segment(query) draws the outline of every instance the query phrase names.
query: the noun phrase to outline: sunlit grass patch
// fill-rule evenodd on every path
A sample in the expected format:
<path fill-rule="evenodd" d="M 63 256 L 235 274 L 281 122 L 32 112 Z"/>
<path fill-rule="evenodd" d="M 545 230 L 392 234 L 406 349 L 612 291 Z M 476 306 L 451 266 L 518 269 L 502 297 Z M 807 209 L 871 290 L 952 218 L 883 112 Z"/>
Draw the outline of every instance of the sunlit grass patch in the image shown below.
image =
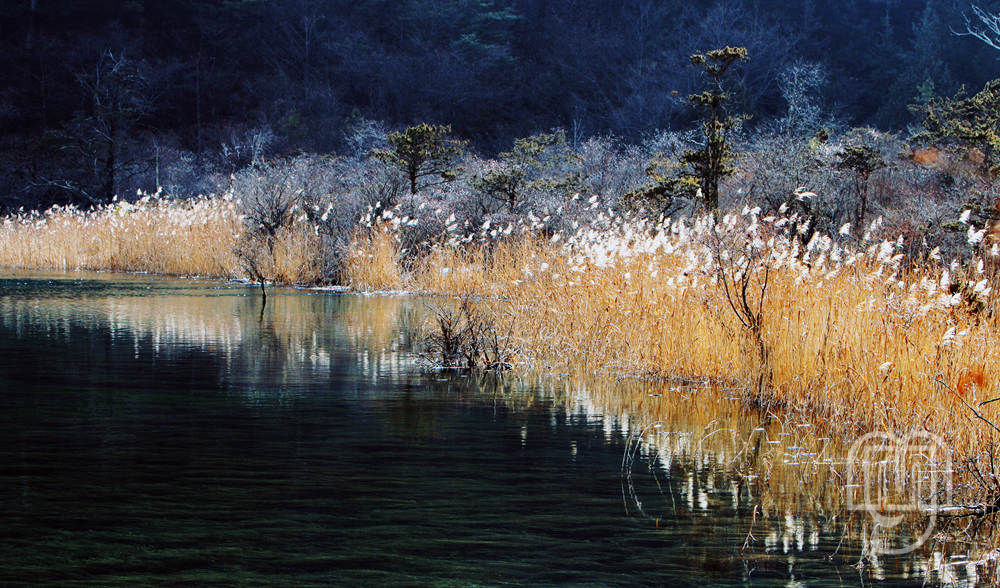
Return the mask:
<path fill-rule="evenodd" d="M 405 288 L 407 284 L 402 266 L 401 246 L 393 233 L 382 226 L 367 230 L 360 230 L 356 233 L 344 262 L 342 274 L 344 283 L 354 288 L 365 291 L 373 291 Z"/>
<path fill-rule="evenodd" d="M 988 446 L 982 424 L 965 408 L 992 398 L 998 390 L 987 375 L 1000 369 L 996 305 L 990 285 L 988 253 L 950 266 L 932 260 L 919 265 L 905 263 L 902 242 L 845 234 L 834 237 L 817 234 L 808 239 L 785 228 L 788 220 L 746 211 L 715 222 L 711 217 L 670 222 L 619 221 L 600 231 L 587 229 L 543 239 L 528 229 L 501 239 L 441 243 L 416 262 L 409 276 L 416 289 L 441 295 L 472 296 L 492 309 L 497 330 L 509 334 L 531 365 L 565 373 L 605 373 L 692 378 L 728 383 L 767 382 L 762 388 L 746 387 L 746 399 L 763 406 L 805 408 L 818 419 L 833 421 L 846 434 L 878 428 L 901 431 L 924 427 L 945 437 L 957 450 L 971 454 Z M 730 304 L 740 305 L 738 291 L 727 296 L 720 276 L 738 279 L 747 272 L 756 272 L 749 298 L 760 307 L 760 342 L 756 341 Z M 389 260 L 357 241 L 356 255 Z M 999 402 L 980 407 L 985 417 L 996 418 Z M 767 275 L 763 301 L 752 291 Z"/>
<path fill-rule="evenodd" d="M 83 269 L 222 277 L 236 277 L 239 273 L 232 249 L 241 230 L 240 219 L 235 203 L 225 198 L 205 198 L 190 200 L 172 200 L 146 196 L 135 203 L 117 202 L 89 211 L 71 207 L 54 207 L 42 213 L 22 213 L 5 218 L 0 229 L 0 265 L 12 267 L 71 270 Z"/>

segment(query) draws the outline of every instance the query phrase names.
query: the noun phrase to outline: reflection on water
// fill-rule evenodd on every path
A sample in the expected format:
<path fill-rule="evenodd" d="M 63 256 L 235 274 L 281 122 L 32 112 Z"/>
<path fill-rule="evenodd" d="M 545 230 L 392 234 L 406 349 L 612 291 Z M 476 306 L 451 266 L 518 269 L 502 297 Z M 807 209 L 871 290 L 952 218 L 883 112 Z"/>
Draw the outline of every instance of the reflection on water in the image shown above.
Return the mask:
<path fill-rule="evenodd" d="M 99 274 L 87 274 L 87 278 L 34 280 L 0 277 L 0 326 L 17 336 L 42 335 L 53 342 L 72 344 L 82 330 L 92 336 L 104 332 L 116 353 L 131 347 L 133 359 L 146 352 L 154 359 L 169 359 L 177 354 L 206 353 L 222 363 L 221 377 L 249 386 L 263 377 L 283 382 L 304 381 L 324 370 L 332 370 L 333 352 L 349 355 L 340 359 L 370 378 L 385 376 L 398 381 L 402 374 L 412 372 L 413 356 L 399 351 L 410 347 L 405 326 L 411 311 L 392 298 L 365 298 L 329 295 L 307 290 L 281 289 L 271 293 L 265 312 L 260 314 L 260 299 L 254 290 L 231 284 L 117 276 L 113 279 Z M 345 350 L 344 341 L 352 343 Z"/>
<path fill-rule="evenodd" d="M 909 544 L 927 528 L 928 518 L 921 514 L 906 516 L 900 525 L 890 530 L 876 526 L 868 513 L 848 510 L 847 493 L 862 490 L 845 483 L 850 440 L 827 437 L 823 424 L 749 408 L 725 391 L 699 386 L 615 380 L 552 382 L 542 378 L 531 387 L 514 384 L 501 393 L 513 405 L 523 404 L 542 391 L 564 409 L 572 422 L 601 422 L 606 441 L 624 441 L 622 488 L 623 510 L 665 532 L 684 533 L 693 525 L 723 525 L 728 528 L 726 548 L 743 564 L 751 578 L 781 562 L 791 578 L 837 577 L 848 584 L 863 580 L 884 580 L 973 584 L 996 581 L 997 537 L 993 528 L 971 529 L 968 519 L 956 521 L 938 519 L 930 541 L 906 556 L 878 556 L 879 552 Z M 704 542 L 707 558 L 720 557 L 720 535 L 690 535 L 691 546 Z"/>
<path fill-rule="evenodd" d="M 748 409 L 719 390 L 628 381 L 567 381 L 511 375 L 501 378 L 424 370 L 415 365 L 410 327 L 422 319 L 423 303 L 408 298 L 368 297 L 289 289 L 273 291 L 263 314 L 253 289 L 230 284 L 111 275 L 18 273 L 0 277 L 0 515 L 0 581 L 62 582 L 85 579 L 107 584 L 161 581 L 404 583 L 703 583 L 733 585 L 809 582 L 852 584 L 869 580 L 978 582 L 988 568 L 969 563 L 991 555 L 977 544 L 939 538 L 909 556 L 873 557 L 872 542 L 894 545 L 919 532 L 919 516 L 892 532 L 874 528 L 867 514 L 844 510 L 844 444 L 824 437 L 817 424 Z"/>

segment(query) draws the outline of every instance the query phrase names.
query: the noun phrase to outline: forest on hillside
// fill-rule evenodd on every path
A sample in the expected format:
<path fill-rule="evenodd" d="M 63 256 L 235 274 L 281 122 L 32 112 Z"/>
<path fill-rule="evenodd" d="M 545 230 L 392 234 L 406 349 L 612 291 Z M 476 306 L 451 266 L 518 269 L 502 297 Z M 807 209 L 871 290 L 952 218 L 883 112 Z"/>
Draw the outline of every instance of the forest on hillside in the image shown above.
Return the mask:
<path fill-rule="evenodd" d="M 573 0 L 136 0 L 16 0 L 0 8 L 0 210 L 41 207 L 56 203 L 88 205 L 160 186 L 178 196 L 216 191 L 220 181 L 257 160 L 306 153 L 364 154 L 384 132 L 420 122 L 447 124 L 476 152 L 490 158 L 519 138 L 561 127 L 574 148 L 592 137 L 611 137 L 637 145 L 663 131 L 684 131 L 697 127 L 686 97 L 699 87 L 698 71 L 688 66 L 691 54 L 728 45 L 746 47 L 750 58 L 733 81 L 734 110 L 751 115 L 744 132 L 770 132 L 796 108 L 808 108 L 813 121 L 831 130 L 865 126 L 907 134 L 920 119 L 910 106 L 966 88 L 976 92 L 997 75 L 1000 51 L 963 33 L 975 7 L 963 1 L 861 0 L 783 2 L 775 0 L 628 0 L 582 2 Z"/>

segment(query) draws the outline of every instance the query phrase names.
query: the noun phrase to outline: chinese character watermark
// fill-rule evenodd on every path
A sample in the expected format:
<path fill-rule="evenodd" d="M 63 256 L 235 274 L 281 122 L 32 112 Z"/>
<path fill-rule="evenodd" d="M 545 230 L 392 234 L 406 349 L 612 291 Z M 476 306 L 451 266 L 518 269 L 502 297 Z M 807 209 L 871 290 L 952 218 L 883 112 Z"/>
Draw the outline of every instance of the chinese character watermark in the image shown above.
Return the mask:
<path fill-rule="evenodd" d="M 918 513 L 924 516 L 925 526 L 923 532 L 911 538 L 898 548 L 881 543 L 873 547 L 878 554 L 897 555 L 909 553 L 918 548 L 932 535 L 936 522 L 940 504 L 950 504 L 952 496 L 952 459 L 950 450 L 938 436 L 925 432 L 914 432 L 903 435 L 874 431 L 853 442 L 848 455 L 847 488 L 848 509 L 858 511 L 866 511 L 872 516 L 877 528 L 888 530 L 900 525 L 908 514 Z"/>

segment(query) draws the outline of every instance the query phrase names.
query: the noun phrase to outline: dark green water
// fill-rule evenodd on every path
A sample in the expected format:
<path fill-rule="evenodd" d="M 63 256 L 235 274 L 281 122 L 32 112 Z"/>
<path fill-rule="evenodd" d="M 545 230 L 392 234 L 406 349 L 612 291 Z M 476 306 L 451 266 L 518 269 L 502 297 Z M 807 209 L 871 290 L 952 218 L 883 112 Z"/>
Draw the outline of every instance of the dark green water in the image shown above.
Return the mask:
<path fill-rule="evenodd" d="M 620 468 L 627 435 L 619 419 L 557 402 L 550 394 L 491 379 L 428 371 L 415 366 L 406 328 L 421 310 L 419 301 L 288 290 L 273 292 L 262 315 L 254 290 L 231 285 L 113 275 L 20 273 L 0 278 L 0 584 L 66 584 L 223 583 L 391 585 L 554 584 L 627 585 L 783 585 L 796 581 L 817 585 L 853 585 L 878 579 L 920 581 L 918 563 L 904 559 L 858 570 L 859 550 L 827 529 L 822 516 L 798 518 L 769 540 L 761 528 L 757 548 L 740 554 L 750 526 L 752 503 L 735 503 L 724 469 L 705 457 L 678 455 L 669 462 L 645 459 L 625 491 Z"/>

